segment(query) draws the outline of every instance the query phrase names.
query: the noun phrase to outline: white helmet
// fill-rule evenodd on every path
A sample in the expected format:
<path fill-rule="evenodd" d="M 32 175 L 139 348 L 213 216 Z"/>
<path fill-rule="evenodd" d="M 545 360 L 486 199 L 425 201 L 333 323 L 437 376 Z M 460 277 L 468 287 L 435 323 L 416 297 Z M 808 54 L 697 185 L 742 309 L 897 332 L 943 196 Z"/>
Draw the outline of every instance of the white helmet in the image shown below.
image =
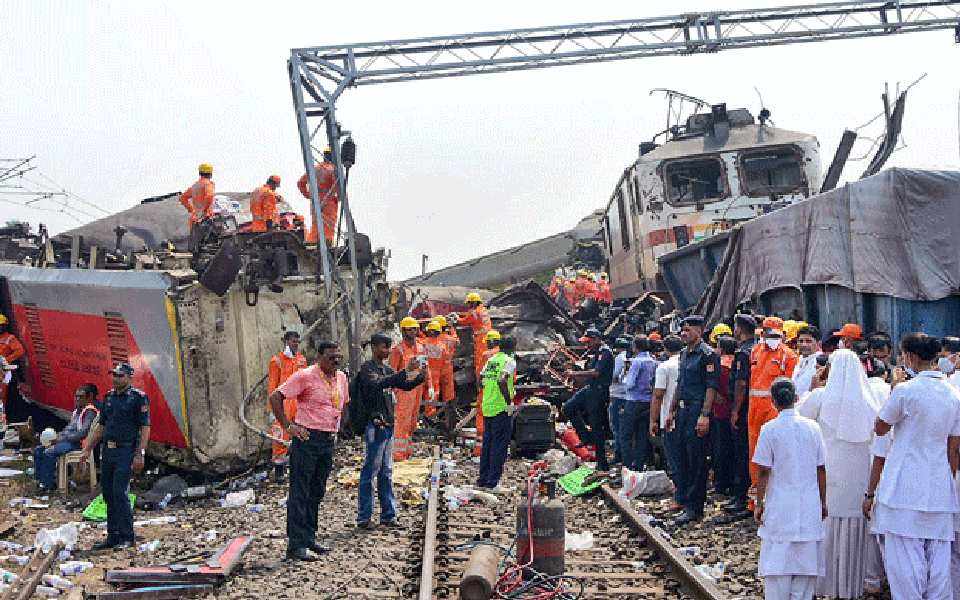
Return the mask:
<path fill-rule="evenodd" d="M 54 429 L 49 427 L 44 429 L 40 435 L 40 442 L 43 447 L 48 447 L 52 446 L 57 437 L 57 434 Z"/>

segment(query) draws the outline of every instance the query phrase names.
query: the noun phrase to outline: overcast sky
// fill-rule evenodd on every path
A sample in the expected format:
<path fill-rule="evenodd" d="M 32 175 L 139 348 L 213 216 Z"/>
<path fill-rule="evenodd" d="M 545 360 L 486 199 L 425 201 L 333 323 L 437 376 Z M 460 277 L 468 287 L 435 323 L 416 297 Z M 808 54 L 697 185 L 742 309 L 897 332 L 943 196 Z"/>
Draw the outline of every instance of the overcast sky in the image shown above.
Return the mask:
<path fill-rule="evenodd" d="M 357 227 L 371 236 L 374 245 L 392 248 L 391 279 L 418 274 L 423 253 L 434 269 L 571 228 L 580 217 L 604 205 L 623 168 L 636 157 L 637 145 L 664 127 L 667 104 L 648 90 L 660 86 L 759 112 L 758 86 L 777 126 L 819 136 L 825 169 L 845 128 L 858 126 L 878 112 L 884 84 L 909 83 L 925 72 L 930 75 L 909 94 L 904 129 L 907 147 L 894 155 L 889 165 L 958 168 L 959 47 L 948 30 L 904 36 L 720 52 L 715 55 L 647 59 L 437 81 L 372 86 L 346 92 L 338 106 L 341 123 L 354 132 L 359 154 L 349 184 Z M 769 0 L 606 2 L 370 2 L 140 2 L 5 0 L 0 25 L 0 157 L 37 156 L 39 170 L 75 194 L 111 212 L 130 207 L 145 197 L 182 189 L 194 181 L 198 162 L 212 162 L 219 191 L 250 191 L 273 172 L 282 175 L 281 194 L 297 208 L 307 209 L 294 184 L 303 171 L 286 70 L 289 48 L 443 34 L 786 4 Z M 14 218 L 47 223 L 55 233 L 78 224 L 47 200 L 30 209 L 1 203 L 0 221 Z M 99 212 L 70 199 L 73 214 Z M 849 165 L 844 177 L 857 177 L 866 164 Z"/>

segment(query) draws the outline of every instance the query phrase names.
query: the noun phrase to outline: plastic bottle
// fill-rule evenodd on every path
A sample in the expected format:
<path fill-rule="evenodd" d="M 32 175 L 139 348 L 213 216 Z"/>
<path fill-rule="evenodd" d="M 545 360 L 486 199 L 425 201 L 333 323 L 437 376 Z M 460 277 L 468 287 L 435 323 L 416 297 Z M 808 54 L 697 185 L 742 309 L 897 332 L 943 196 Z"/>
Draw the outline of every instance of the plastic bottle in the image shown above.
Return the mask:
<path fill-rule="evenodd" d="M 205 497 L 209 495 L 209 488 L 204 485 L 188 487 L 181 495 L 185 498 L 192 499 L 196 499 Z"/>
<path fill-rule="evenodd" d="M 159 510 L 166 510 L 166 509 L 173 497 L 172 493 L 167 493 L 164 497 L 158 504 L 157 506 Z"/>
<path fill-rule="evenodd" d="M 248 511 L 252 513 L 262 513 L 265 508 L 266 507 L 262 504 L 252 504 L 248 506 Z"/>
<path fill-rule="evenodd" d="M 51 598 L 59 597 L 61 592 L 59 589 L 52 587 L 40 585 L 35 588 L 35 594 L 42 597 Z"/>
<path fill-rule="evenodd" d="M 14 564 L 18 566 L 25 566 L 30 560 L 30 556 L 20 555 L 6 555 L 2 557 L 2 562 L 9 564 Z"/>
<path fill-rule="evenodd" d="M 78 575 L 91 568 L 94 566 L 92 562 L 84 561 L 68 561 L 59 565 L 59 569 L 63 577 Z"/>
<path fill-rule="evenodd" d="M 15 573 L 1 569 L 0 570 L 0 582 L 10 584 L 14 583 L 19 580 L 19 576 Z"/>
<path fill-rule="evenodd" d="M 159 548 L 160 544 L 160 540 L 152 540 L 154 541 L 143 543 L 138 546 L 138 553 L 150 553 L 155 551 Z"/>
<path fill-rule="evenodd" d="M 60 576 L 52 574 L 45 574 L 40 578 L 43 584 L 62 590 L 68 590 L 74 586 L 73 582 Z"/>

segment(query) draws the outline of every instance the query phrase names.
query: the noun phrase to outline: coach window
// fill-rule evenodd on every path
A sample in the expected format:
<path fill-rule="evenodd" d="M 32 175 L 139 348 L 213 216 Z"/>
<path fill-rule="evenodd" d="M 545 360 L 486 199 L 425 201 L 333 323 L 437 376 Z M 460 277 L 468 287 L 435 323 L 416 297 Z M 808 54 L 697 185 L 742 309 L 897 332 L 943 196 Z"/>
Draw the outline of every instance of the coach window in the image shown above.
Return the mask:
<path fill-rule="evenodd" d="M 624 196 L 621 189 L 617 194 L 617 204 L 619 215 L 619 221 L 622 246 L 624 250 L 630 250 L 630 236 L 627 215 L 625 208 Z"/>
<path fill-rule="evenodd" d="M 750 196 L 760 197 L 772 194 L 784 194 L 806 190 L 806 180 L 802 167 L 800 151 L 793 146 L 746 151 L 740 154 L 739 160 L 744 192 Z"/>

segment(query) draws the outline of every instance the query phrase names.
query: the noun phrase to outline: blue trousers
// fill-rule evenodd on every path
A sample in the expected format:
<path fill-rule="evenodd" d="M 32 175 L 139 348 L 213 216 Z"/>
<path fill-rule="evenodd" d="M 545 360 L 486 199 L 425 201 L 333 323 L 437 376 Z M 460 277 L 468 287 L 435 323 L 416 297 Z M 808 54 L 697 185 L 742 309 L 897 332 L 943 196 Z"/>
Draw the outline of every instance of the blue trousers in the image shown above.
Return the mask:
<path fill-rule="evenodd" d="M 482 441 L 479 478 L 477 483 L 478 487 L 492 488 L 497 487 L 503 471 L 503 467 L 507 457 L 507 451 L 512 432 L 512 420 L 505 410 L 493 417 L 484 417 L 484 429 Z"/>
<path fill-rule="evenodd" d="M 118 543 L 123 542 L 134 542 L 133 519 L 132 509 L 127 495 L 132 474 L 132 462 L 135 451 L 134 447 L 110 448 L 104 445 L 102 452 L 101 467 L 101 490 L 107 509 L 107 540 Z"/>
<path fill-rule="evenodd" d="M 614 442 L 614 463 L 623 463 L 623 458 L 619 432 L 620 430 L 620 416 L 622 407 L 625 402 L 625 398 L 615 397 L 611 396 L 608 408 L 608 417 Z"/>
<path fill-rule="evenodd" d="M 396 519 L 396 503 L 392 483 L 393 427 L 380 428 L 369 422 L 364 432 L 365 452 L 364 462 L 361 469 L 358 492 L 358 507 L 357 524 L 366 523 L 371 520 L 373 509 L 374 479 L 376 479 L 376 493 L 379 498 L 381 523 L 388 523 Z"/>
<path fill-rule="evenodd" d="M 308 548 L 315 543 L 318 529 L 318 519 L 319 503 L 324 497 L 327 480 L 333 464 L 336 433 L 308 429 L 309 435 L 307 442 L 293 437 L 290 448 L 290 475 L 287 505 L 287 521 L 288 551 L 294 551 L 301 548 Z"/>
<path fill-rule="evenodd" d="M 650 405 L 648 402 L 632 401 L 627 400 L 623 402 L 622 408 L 620 412 L 620 425 L 619 444 L 623 459 L 623 466 L 638 472 L 644 468 L 650 453 L 650 445 L 648 437 Z"/>
<path fill-rule="evenodd" d="M 683 446 L 683 436 L 675 427 L 673 431 L 666 431 L 662 432 L 664 444 L 664 454 L 671 479 L 675 485 L 674 499 L 677 503 L 681 503 L 680 499 L 682 495 L 681 490 L 681 482 L 679 478 L 680 456 Z"/>
<path fill-rule="evenodd" d="M 584 386 L 579 390 L 568 400 L 563 404 L 563 413 L 574 428 L 583 443 L 596 445 L 597 461 L 597 470 L 604 470 L 608 468 L 604 443 L 607 423 L 606 409 L 604 399 L 598 391 L 589 386 Z M 590 431 L 586 427 L 588 422 L 590 426 Z"/>
<path fill-rule="evenodd" d="M 675 418 L 676 430 L 683 442 L 678 456 L 677 485 L 680 496 L 677 500 L 688 512 L 702 517 L 706 496 L 706 488 L 708 472 L 707 455 L 710 434 L 701 438 L 696 433 L 696 423 L 701 414 L 702 404 L 694 403 L 678 409 Z"/>
<path fill-rule="evenodd" d="M 79 449 L 79 444 L 65 441 L 61 441 L 48 448 L 44 448 L 41 446 L 36 446 L 33 451 L 35 473 L 35 477 L 40 484 L 48 490 L 53 490 L 57 488 L 56 473 L 56 469 L 58 458 L 68 453 Z"/>

